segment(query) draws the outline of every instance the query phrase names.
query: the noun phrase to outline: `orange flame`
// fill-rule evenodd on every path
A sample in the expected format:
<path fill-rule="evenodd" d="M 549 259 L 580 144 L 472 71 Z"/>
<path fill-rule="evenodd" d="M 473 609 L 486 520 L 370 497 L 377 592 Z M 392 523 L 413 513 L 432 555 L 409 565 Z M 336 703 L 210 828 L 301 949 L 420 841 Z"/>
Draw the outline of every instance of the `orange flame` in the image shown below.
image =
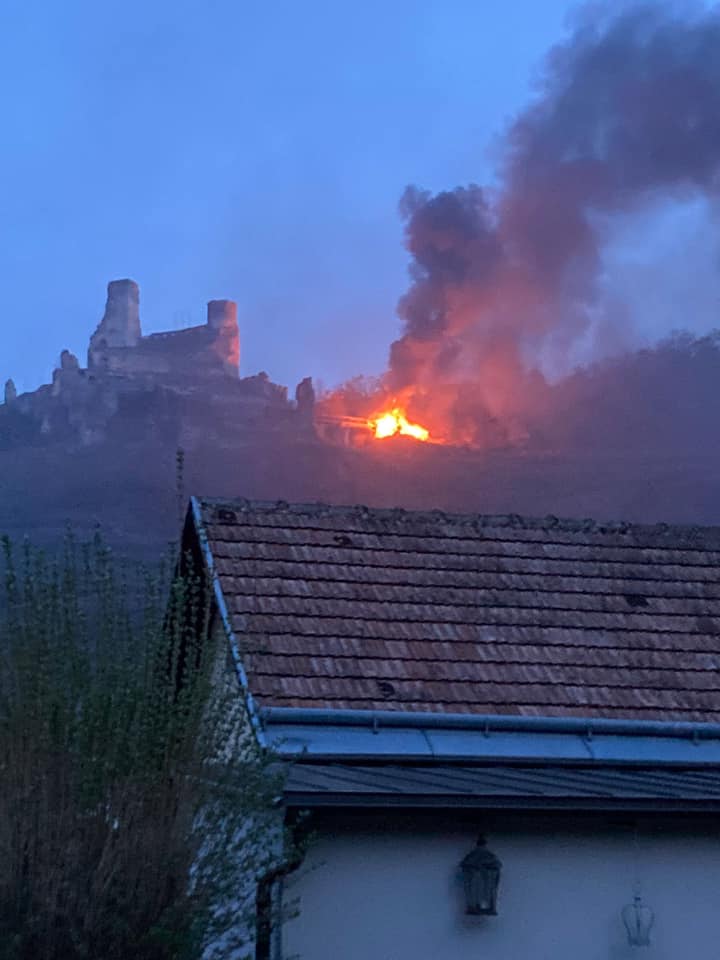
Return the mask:
<path fill-rule="evenodd" d="M 375 438 L 382 439 L 397 435 L 409 436 L 421 441 L 427 441 L 430 435 L 427 429 L 417 424 L 410 423 L 399 408 L 395 408 L 368 421 L 368 425 L 374 432 Z"/>

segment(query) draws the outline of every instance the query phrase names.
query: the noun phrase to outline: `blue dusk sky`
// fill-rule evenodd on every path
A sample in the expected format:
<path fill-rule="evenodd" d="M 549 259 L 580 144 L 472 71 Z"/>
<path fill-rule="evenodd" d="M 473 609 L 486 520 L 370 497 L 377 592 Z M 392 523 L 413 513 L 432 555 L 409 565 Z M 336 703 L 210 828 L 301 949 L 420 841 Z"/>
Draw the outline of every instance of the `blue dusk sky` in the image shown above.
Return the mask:
<path fill-rule="evenodd" d="M 266 369 L 274 380 L 292 385 L 308 374 L 329 386 L 355 374 L 383 371 L 389 343 L 400 330 L 394 306 L 406 287 L 408 266 L 397 202 L 409 182 L 436 191 L 471 182 L 491 183 L 499 135 L 528 100 L 544 53 L 563 36 L 564 22 L 574 5 L 564 0 L 304 0 L 204 0 L 192 3 L 181 0 L 4 0 L 0 7 L 0 82 L 3 123 L 0 156 L 3 308 L 0 379 L 12 376 L 21 390 L 47 382 L 61 349 L 69 347 L 84 361 L 87 339 L 101 316 L 108 280 L 132 276 L 141 286 L 141 320 L 146 333 L 204 321 L 206 300 L 225 297 L 238 300 L 244 375 Z M 720 301 L 712 258 L 693 210 L 676 217 L 668 257 L 675 256 L 678 235 Z M 638 256 L 638 226 L 618 237 L 613 257 L 619 284 Z M 663 332 L 666 296 L 657 294 L 644 324 L 649 335 Z M 674 278 L 676 298 L 684 295 L 688 260 Z"/>

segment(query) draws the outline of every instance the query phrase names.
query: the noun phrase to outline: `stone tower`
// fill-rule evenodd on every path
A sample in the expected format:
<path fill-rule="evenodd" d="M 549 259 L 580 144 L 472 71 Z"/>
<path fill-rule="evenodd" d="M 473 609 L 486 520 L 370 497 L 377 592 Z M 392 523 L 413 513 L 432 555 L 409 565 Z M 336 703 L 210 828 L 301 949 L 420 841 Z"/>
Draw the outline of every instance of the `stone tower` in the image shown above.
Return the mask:
<path fill-rule="evenodd" d="M 315 434 L 314 417 L 314 412 L 316 397 L 311 377 L 306 377 L 296 386 L 295 396 L 300 428 L 304 433 Z"/>
<path fill-rule="evenodd" d="M 207 303 L 207 326 L 214 334 L 213 351 L 221 359 L 225 372 L 237 378 L 240 358 L 240 348 L 239 331 L 237 317 L 237 304 L 231 300 L 212 300 Z"/>
<path fill-rule="evenodd" d="M 4 391 L 4 403 L 9 406 L 14 403 L 17 397 L 17 391 L 13 379 L 8 379 L 5 384 Z"/>
<path fill-rule="evenodd" d="M 139 287 L 132 279 L 113 280 L 108 284 L 105 311 L 101 321 L 90 340 L 88 355 L 88 367 L 101 366 L 104 351 L 108 348 L 136 347 L 141 337 L 141 330 L 139 314 Z"/>

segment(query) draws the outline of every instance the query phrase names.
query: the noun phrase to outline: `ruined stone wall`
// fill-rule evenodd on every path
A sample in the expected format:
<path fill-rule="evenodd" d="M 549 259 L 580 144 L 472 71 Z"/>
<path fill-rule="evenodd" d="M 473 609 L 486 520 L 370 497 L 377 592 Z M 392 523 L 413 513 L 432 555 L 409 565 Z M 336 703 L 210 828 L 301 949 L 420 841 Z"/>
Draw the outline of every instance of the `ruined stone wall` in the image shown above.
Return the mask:
<path fill-rule="evenodd" d="M 226 376 L 237 379 L 240 355 L 236 304 L 229 300 L 215 300 L 208 303 L 207 324 L 190 329 L 142 336 L 139 315 L 139 289 L 133 280 L 121 280 L 109 282 L 105 311 L 101 321 L 91 338 L 88 353 L 88 369 L 96 375 L 168 379 L 180 380 L 190 378 L 203 379 Z"/>
<path fill-rule="evenodd" d="M 88 353 L 88 366 L 92 367 L 105 350 L 115 348 L 126 348 L 135 346 L 141 338 L 141 330 L 139 314 L 139 287 L 134 281 L 126 279 L 109 282 L 107 289 L 107 296 L 104 314 L 90 341 Z"/>
<path fill-rule="evenodd" d="M 174 332 L 154 334 L 143 338 L 133 347 L 106 348 L 97 358 L 92 370 L 97 376 L 112 375 L 129 378 L 156 379 L 163 381 L 204 380 L 227 375 L 228 370 L 217 350 L 215 333 L 207 325 Z M 234 374 L 237 379 L 237 367 Z"/>
<path fill-rule="evenodd" d="M 211 300 L 207 306 L 207 323 L 187 329 L 142 336 L 139 313 L 139 289 L 132 279 L 109 282 L 104 315 L 90 339 L 86 369 L 71 352 L 64 350 L 50 384 L 19 396 L 10 380 L 5 387 L 5 403 L 0 405 L 0 443 L 22 436 L 27 441 L 91 444 L 123 432 L 140 435 L 155 423 L 165 430 L 169 422 L 182 433 L 179 423 L 197 440 L 220 439 L 240 431 L 313 435 L 314 394 L 309 377 L 299 386 L 295 405 L 288 400 L 287 388 L 273 382 L 265 372 L 239 379 L 240 350 L 236 303 L 229 300 Z"/>

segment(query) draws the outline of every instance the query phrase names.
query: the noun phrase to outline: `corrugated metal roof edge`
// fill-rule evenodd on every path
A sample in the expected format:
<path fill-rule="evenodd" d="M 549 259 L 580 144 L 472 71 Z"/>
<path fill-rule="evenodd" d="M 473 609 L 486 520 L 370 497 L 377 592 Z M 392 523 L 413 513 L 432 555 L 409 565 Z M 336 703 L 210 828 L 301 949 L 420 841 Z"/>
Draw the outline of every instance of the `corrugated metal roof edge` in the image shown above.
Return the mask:
<path fill-rule="evenodd" d="M 285 795 L 285 805 L 290 808 L 343 808 L 360 809 L 375 808 L 466 809 L 473 810 L 562 811 L 640 812 L 665 813 L 710 813 L 717 815 L 720 810 L 720 801 L 652 798 L 634 799 L 616 798 L 533 798 L 501 797 L 427 796 L 406 794 L 397 796 L 382 794 L 322 794 L 298 791 L 288 791 Z"/>
<path fill-rule="evenodd" d="M 250 691 L 248 680 L 239 651 L 239 646 L 233 630 L 229 614 L 203 523 L 201 502 L 196 497 L 190 496 L 190 510 L 195 530 L 208 572 L 212 581 L 214 597 L 230 647 L 236 675 L 244 695 L 251 724 L 260 747 L 267 747 L 265 731 L 259 715 L 258 708 Z"/>
<path fill-rule="evenodd" d="M 571 766 L 560 764 L 535 765 L 442 764 L 354 764 L 337 763 L 291 764 L 284 790 L 287 805 L 306 807 L 455 807 L 536 810 L 558 809 L 581 810 L 627 810 L 720 811 L 720 768 L 694 767 L 653 769 L 606 766 L 602 768 L 587 763 Z"/>
<path fill-rule="evenodd" d="M 267 707 L 259 711 L 267 739 L 282 755 L 315 761 L 320 758 L 352 760 L 366 759 L 378 762 L 406 761 L 412 758 L 494 762 L 580 762 L 657 765 L 720 764 L 720 724 L 681 722 L 453 714 Z"/>

